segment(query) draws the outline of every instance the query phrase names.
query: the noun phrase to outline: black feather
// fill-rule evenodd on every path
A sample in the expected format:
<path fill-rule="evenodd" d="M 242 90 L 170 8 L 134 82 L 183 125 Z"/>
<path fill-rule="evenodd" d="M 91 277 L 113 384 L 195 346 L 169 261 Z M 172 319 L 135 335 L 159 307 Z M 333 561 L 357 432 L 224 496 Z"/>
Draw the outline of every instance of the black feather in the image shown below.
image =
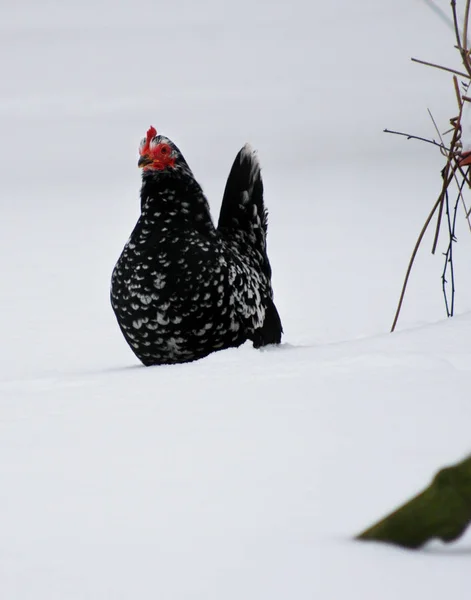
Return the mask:
<path fill-rule="evenodd" d="M 111 290 L 111 303 L 124 336 L 137 357 L 146 365 L 178 363 L 192 361 L 224 348 L 239 346 L 249 338 L 256 347 L 280 342 L 282 331 L 281 322 L 273 301 L 270 266 L 266 252 L 267 215 L 263 200 L 263 184 L 257 159 L 249 147 L 244 147 L 237 156 L 227 181 L 217 231 L 212 222 L 206 198 L 177 147 L 166 138 L 161 138 L 171 145 L 177 158 L 173 167 L 158 171 L 150 169 L 144 173 L 141 194 L 141 215 L 113 271 Z"/>

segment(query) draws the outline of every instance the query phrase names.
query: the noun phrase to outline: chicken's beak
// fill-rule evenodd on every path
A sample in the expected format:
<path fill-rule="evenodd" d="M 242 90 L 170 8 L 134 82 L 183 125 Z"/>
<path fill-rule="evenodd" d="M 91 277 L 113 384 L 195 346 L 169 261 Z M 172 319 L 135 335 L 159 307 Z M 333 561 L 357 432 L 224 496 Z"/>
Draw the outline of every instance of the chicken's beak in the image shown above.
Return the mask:
<path fill-rule="evenodd" d="M 142 168 L 152 163 L 152 159 L 147 155 L 141 155 L 138 161 L 138 167 L 141 168 Z"/>

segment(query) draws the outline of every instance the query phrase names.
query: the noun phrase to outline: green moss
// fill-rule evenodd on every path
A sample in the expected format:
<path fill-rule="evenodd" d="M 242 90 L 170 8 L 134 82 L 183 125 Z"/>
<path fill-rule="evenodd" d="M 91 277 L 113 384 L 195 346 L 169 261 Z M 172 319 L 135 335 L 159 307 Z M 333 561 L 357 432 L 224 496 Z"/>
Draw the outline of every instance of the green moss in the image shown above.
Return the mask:
<path fill-rule="evenodd" d="M 418 548 L 431 539 L 437 538 L 445 542 L 452 542 L 461 536 L 468 526 L 471 520 L 471 456 L 462 462 L 439 471 L 428 488 L 392 513 L 357 536 L 359 540 L 381 541 L 399 545 L 408 548 Z"/>

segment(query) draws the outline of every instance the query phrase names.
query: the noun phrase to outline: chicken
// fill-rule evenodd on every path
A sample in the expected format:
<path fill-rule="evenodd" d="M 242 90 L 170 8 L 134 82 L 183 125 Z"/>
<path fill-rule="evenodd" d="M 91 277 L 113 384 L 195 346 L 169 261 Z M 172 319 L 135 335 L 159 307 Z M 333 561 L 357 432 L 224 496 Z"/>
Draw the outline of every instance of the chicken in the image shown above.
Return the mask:
<path fill-rule="evenodd" d="M 207 199 L 180 151 L 174 143 L 151 127 L 140 145 L 138 166 L 142 168 L 141 214 L 113 270 L 111 285 L 111 304 L 124 337 L 139 360 L 146 366 L 187 362 L 202 358 L 215 351 L 238 346 L 250 339 L 255 348 L 280 343 L 282 332 L 281 321 L 273 301 L 270 264 L 266 253 L 267 214 L 263 199 L 263 187 L 258 159 L 248 144 L 237 155 L 227 180 L 217 230 L 213 224 Z"/>

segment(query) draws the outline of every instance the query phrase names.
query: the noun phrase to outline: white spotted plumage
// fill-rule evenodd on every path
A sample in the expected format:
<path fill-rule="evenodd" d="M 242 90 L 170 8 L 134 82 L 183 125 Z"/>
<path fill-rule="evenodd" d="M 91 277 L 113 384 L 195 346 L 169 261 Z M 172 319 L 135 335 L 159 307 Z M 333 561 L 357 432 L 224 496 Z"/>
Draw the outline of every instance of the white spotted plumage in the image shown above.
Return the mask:
<path fill-rule="evenodd" d="M 141 215 L 113 271 L 111 291 L 111 303 L 124 336 L 139 359 L 146 365 L 186 362 L 200 358 L 214 351 L 239 345 L 249 338 L 257 347 L 270 343 L 279 343 L 282 331 L 280 319 L 274 305 L 271 284 L 271 270 L 266 252 L 266 212 L 263 200 L 263 190 L 258 159 L 249 145 L 244 146 L 237 156 L 227 182 L 217 229 L 213 225 L 207 200 L 178 148 L 167 138 L 155 135 L 146 146 L 147 137 L 140 146 L 141 158 L 144 152 L 157 153 L 161 144 L 167 143 L 175 160 L 171 166 L 152 168 L 146 154 L 142 162 L 146 164 L 141 192 Z"/>

